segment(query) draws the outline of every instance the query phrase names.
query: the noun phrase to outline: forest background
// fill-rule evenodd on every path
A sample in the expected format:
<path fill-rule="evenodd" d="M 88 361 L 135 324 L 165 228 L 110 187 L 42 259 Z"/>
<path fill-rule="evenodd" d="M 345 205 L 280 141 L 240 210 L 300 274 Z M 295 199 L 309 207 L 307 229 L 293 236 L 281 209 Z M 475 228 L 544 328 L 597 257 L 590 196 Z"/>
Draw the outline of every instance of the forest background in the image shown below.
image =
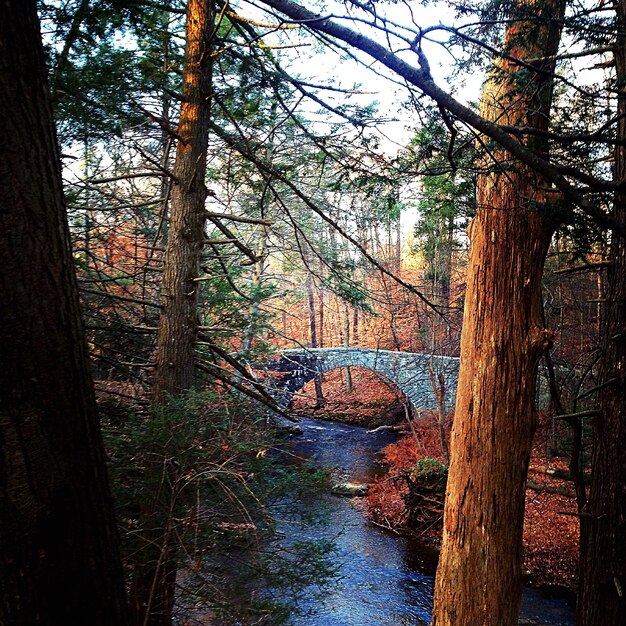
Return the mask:
<path fill-rule="evenodd" d="M 285 0 L 230 5 L 197 0 L 163 5 L 146 1 L 39 3 L 43 51 L 33 3 L 8 2 L 2 26 L 3 196 L 2 361 L 7 367 L 2 397 L 4 479 L 2 561 L 15 576 L 2 589 L 8 623 L 31 623 L 37 613 L 47 624 L 97 605 L 104 588 L 111 599 L 94 623 L 170 624 L 178 572 L 192 579 L 184 588 L 218 614 L 230 611 L 218 565 L 236 550 L 244 523 L 273 537 L 271 502 L 283 503 L 290 486 L 278 483 L 276 467 L 257 469 L 272 444 L 255 424 L 273 400 L 248 367 L 283 347 L 349 345 L 462 356 L 446 506 L 446 521 L 433 624 L 515 623 L 519 599 L 524 488 L 533 431 L 536 367 L 541 357 L 551 385 L 552 447 L 566 446 L 582 529 L 579 623 L 618 624 L 624 615 L 624 403 L 623 4 L 530 1 L 427 5 L 423 14 L 395 5 L 389 19 L 384 4 L 347 3 L 323 9 L 323 17 Z M 333 53 L 360 76 L 367 68 L 387 77 L 402 112 L 377 107 L 368 86 L 346 85 L 306 69 L 327 65 Z M 116 487 L 130 602 L 128 606 L 89 372 L 93 372 Z M 250 568 L 250 579 L 292 579 L 293 560 L 269 559 Z M 454 98 L 465 76 L 487 76 L 480 107 Z M 442 53 L 451 59 L 445 90 L 434 81 L 428 58 Z M 313 568 L 302 576 L 327 576 L 323 547 L 303 546 Z M 261 603 L 244 608 L 256 619 L 283 609 Z M 450 24 L 421 22 L 441 5 Z M 286 482 L 312 487 L 323 478 L 309 471 L 309 482 L 291 476 Z M 61 153 L 52 141 L 52 104 Z M 388 118 L 408 119 L 402 135 Z M 78 584 L 70 591 L 61 584 L 69 575 Z M 82 351 L 83 332 L 89 349 L 90 367 Z M 353 372 L 343 372 L 349 390 Z"/>

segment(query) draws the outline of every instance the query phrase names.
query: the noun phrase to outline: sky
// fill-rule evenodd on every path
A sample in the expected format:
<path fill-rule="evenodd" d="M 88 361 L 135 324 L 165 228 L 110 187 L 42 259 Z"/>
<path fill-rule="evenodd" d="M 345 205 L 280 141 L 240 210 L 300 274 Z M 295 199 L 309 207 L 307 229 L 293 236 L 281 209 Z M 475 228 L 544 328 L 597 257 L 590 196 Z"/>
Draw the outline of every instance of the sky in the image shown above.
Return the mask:
<path fill-rule="evenodd" d="M 365 105 L 374 100 L 378 102 L 382 118 L 398 120 L 380 125 L 380 131 L 389 138 L 383 147 L 387 153 L 397 152 L 398 148 L 407 142 L 407 126 L 416 125 L 411 111 L 399 106 L 408 99 L 405 86 L 396 83 L 392 73 L 379 65 L 373 67 L 380 75 L 366 67 L 372 60 L 362 53 L 354 53 L 363 63 L 357 62 L 344 54 L 342 59 L 336 52 L 323 50 L 321 46 L 308 45 L 280 51 L 282 59 L 289 59 L 292 72 L 308 78 L 312 82 L 349 88 L 358 82 L 361 94 L 352 94 L 348 101 Z M 454 20 L 452 13 L 443 3 L 431 3 L 425 7 L 418 2 L 377 4 L 377 10 L 397 25 L 409 25 L 416 31 L 413 20 L 423 28 L 445 23 L 452 24 Z M 443 46 L 424 40 L 423 48 L 430 62 L 432 74 L 440 85 L 445 86 L 445 79 L 451 74 L 454 58 Z M 483 78 L 479 73 L 455 78 L 459 99 L 464 102 L 478 99 Z M 274 19 L 261 9 L 262 5 L 250 0 L 237 0 L 243 14 L 256 16 L 261 21 L 274 23 Z M 357 10 L 348 10 L 343 3 L 330 2 L 324 15 L 350 16 L 357 19 L 367 17 L 364 12 Z M 383 33 L 361 22 L 341 20 L 345 24 L 376 39 L 382 44 L 386 43 Z M 327 92 L 322 95 L 336 106 L 345 102 L 346 95 Z M 417 65 L 417 58 L 414 52 L 407 51 L 401 55 L 412 64 Z M 297 31 L 283 31 L 281 37 L 296 41 L 298 36 Z M 433 37 L 445 41 L 447 37 L 446 33 L 433 33 Z M 268 43 L 277 42 L 279 37 L 274 34 L 265 38 Z M 397 40 L 391 45 L 396 50 L 407 45 Z M 408 37 L 413 38 L 415 34 L 406 32 Z M 401 26 L 394 29 L 402 30 Z"/>

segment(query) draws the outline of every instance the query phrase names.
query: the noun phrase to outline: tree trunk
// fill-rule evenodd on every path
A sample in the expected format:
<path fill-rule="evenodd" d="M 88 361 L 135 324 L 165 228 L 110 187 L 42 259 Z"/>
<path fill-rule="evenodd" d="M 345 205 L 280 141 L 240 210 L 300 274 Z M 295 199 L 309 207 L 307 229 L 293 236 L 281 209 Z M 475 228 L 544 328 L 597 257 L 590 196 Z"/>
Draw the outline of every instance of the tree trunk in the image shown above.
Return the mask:
<path fill-rule="evenodd" d="M 598 339 L 598 343 L 602 343 L 603 335 L 602 333 L 605 327 L 604 313 L 605 291 L 605 268 L 600 267 L 597 271 L 596 276 L 596 296 L 597 300 L 596 307 L 596 332 Z M 603 241 L 599 247 L 600 258 L 602 259 L 605 255 L 604 243 Z"/>
<path fill-rule="evenodd" d="M 249 321 L 242 344 L 242 350 L 245 354 L 251 350 L 255 337 L 258 331 L 260 312 L 260 307 L 262 300 L 262 288 L 266 266 L 268 238 L 268 226 L 262 226 L 255 254 L 257 259 L 254 272 L 250 282 L 250 293 L 251 301 L 248 311 Z M 264 181 L 264 187 L 259 200 L 259 211 L 261 219 L 265 219 L 269 202 L 268 197 L 270 188 L 267 181 Z M 273 160 L 275 136 L 273 130 L 265 143 L 265 158 L 267 163 L 271 164 Z M 277 101 L 272 101 L 269 123 L 275 129 L 277 121 Z"/>
<path fill-rule="evenodd" d="M 541 214 L 541 207 L 549 202 L 542 178 L 519 164 L 510 164 L 510 156 L 501 150 L 494 150 L 495 171 L 479 177 L 478 210 L 470 231 L 471 244 L 461 347 L 461 357 L 455 417 L 451 439 L 451 458 L 445 508 L 443 545 L 436 578 L 433 626 L 512 626 L 517 623 L 522 583 L 522 538 L 526 477 L 535 422 L 534 399 L 537 362 L 550 337 L 541 324 L 541 275 L 553 227 Z M 551 103 L 553 61 L 538 63 L 547 73 L 516 72 L 519 68 L 510 61 L 502 60 L 484 87 L 482 107 L 484 116 L 504 123 L 546 128 Z M 549 19 L 561 15 L 562 7 L 521 0 L 514 5 L 505 37 L 506 53 L 520 59 L 555 55 L 560 33 L 558 23 Z M 537 151 L 546 149 L 537 140 L 531 147 Z M 539 19 L 529 21 L 529 11 Z"/>
<path fill-rule="evenodd" d="M 0 623 L 14 626 L 38 624 L 52 626 L 80 622 L 97 625 L 122 626 L 129 622 L 116 526 L 112 505 L 81 316 L 61 184 L 61 171 L 34 0 L 5 0 L 0 25 L 0 237 L 0 364 L 0 529 Z"/>
<path fill-rule="evenodd" d="M 389 326 L 393 343 L 394 349 L 398 351 L 402 350 L 402 345 L 398 337 L 396 321 L 396 313 L 397 307 L 394 301 L 394 297 L 392 287 L 389 285 L 385 276 L 381 275 L 382 284 L 384 291 L 385 298 L 389 313 Z"/>
<path fill-rule="evenodd" d="M 342 303 L 343 307 L 343 321 L 344 331 L 343 335 L 345 348 L 350 346 L 350 318 L 348 304 L 344 299 Z M 346 385 L 346 390 L 349 394 L 353 389 L 353 383 L 351 369 L 348 365 L 344 370 Z"/>
<path fill-rule="evenodd" d="M 164 267 L 161 299 L 162 309 L 157 340 L 156 365 L 154 380 L 154 401 L 159 404 L 165 402 L 168 394 L 177 394 L 192 387 L 194 372 L 194 356 L 197 333 L 198 278 L 205 219 L 204 214 L 207 192 L 205 181 L 212 75 L 211 41 L 214 27 L 213 7 L 211 0 L 189 0 L 187 11 L 186 47 L 183 78 L 184 86 L 184 100 L 181 110 L 178 133 L 182 139 L 178 142 L 174 172 L 168 242 L 164 256 Z"/>
<path fill-rule="evenodd" d="M 577 615 L 577 623 L 581 626 L 600 626 L 626 623 L 626 368 L 626 243 L 623 238 L 614 233 L 606 279 L 607 297 L 604 325 L 605 329 L 601 365 L 601 381 L 609 384 L 601 390 L 598 400 L 599 416 L 594 420 L 592 462 L 593 473 L 587 508 L 590 517 L 584 519 L 581 529 L 581 563 Z M 614 50 L 618 89 L 618 138 L 626 140 L 626 41 L 623 33 L 626 28 L 626 0 L 617 2 L 618 39 Z M 615 150 L 615 181 L 626 181 L 626 146 L 618 145 Z M 612 215 L 621 223 L 626 223 L 626 194 L 617 193 Z"/>
<path fill-rule="evenodd" d="M 449 466 L 450 462 L 450 456 L 449 449 L 445 427 L 446 410 L 445 403 L 445 376 L 442 371 L 438 371 L 436 375 L 431 362 L 428 364 L 431 385 L 437 404 L 437 420 L 443 459 L 445 465 Z"/>
<path fill-rule="evenodd" d="M 325 266 L 321 259 L 318 259 L 318 275 L 320 279 L 320 283 L 317 289 L 318 306 L 317 309 L 319 322 L 317 328 L 318 332 L 317 333 L 318 345 L 320 348 L 325 346 L 324 329 L 324 317 L 325 313 L 324 292 L 323 284 L 324 280 Z M 323 381 L 323 374 L 321 378 Z"/>
<path fill-rule="evenodd" d="M 214 9 L 212 0 L 189 0 L 187 8 L 186 45 L 183 75 L 183 101 L 178 129 L 180 137 L 177 147 L 168 238 L 165 254 L 161 300 L 162 308 L 157 338 L 156 363 L 153 385 L 153 402 L 155 406 L 166 405 L 169 398 L 191 389 L 194 380 L 195 350 L 198 325 L 197 309 L 199 285 L 197 281 L 204 234 L 206 187 L 205 183 L 207 148 L 212 86 L 212 42 L 214 35 Z M 131 608 L 133 624 L 137 626 L 170 626 L 173 606 L 176 572 L 176 553 L 170 507 L 172 481 L 168 479 L 169 461 L 161 449 L 152 454 L 145 470 L 146 493 L 141 503 L 142 545 L 136 553 L 131 592 Z M 176 450 L 168 450 L 167 455 L 175 459 Z"/>
<path fill-rule="evenodd" d="M 251 300 L 248 311 L 249 322 L 242 343 L 242 352 L 247 353 L 251 350 L 254 339 L 258 331 L 260 308 L 262 298 L 262 294 L 261 290 L 266 266 L 266 260 L 267 252 L 266 248 L 267 236 L 267 230 L 264 226 L 259 236 L 256 254 L 258 260 L 255 264 L 255 269 L 250 281 L 250 288 Z M 264 217 L 264 212 L 262 211 L 260 216 Z"/>
<path fill-rule="evenodd" d="M 454 219 L 451 217 L 447 219 L 444 238 L 444 248 L 443 253 L 444 257 L 442 265 L 444 269 L 440 286 L 440 303 L 447 315 L 449 313 L 450 303 L 450 293 L 452 270 L 454 239 Z M 449 323 L 447 324 L 448 330 L 447 334 L 449 337 Z"/>
<path fill-rule="evenodd" d="M 402 274 L 402 234 L 401 217 L 398 217 L 396 224 L 396 240 L 395 247 L 396 269 L 397 274 L 400 275 Z"/>
<path fill-rule="evenodd" d="M 319 304 L 318 308 L 319 312 L 319 323 L 318 327 L 319 331 L 318 333 L 319 339 L 318 343 L 320 348 L 325 346 L 324 331 L 324 317 L 325 313 L 324 294 L 324 290 L 320 287 L 317 291 Z"/>
<path fill-rule="evenodd" d="M 306 285 L 308 299 L 309 319 L 310 341 L 312 348 L 317 348 L 318 346 L 317 338 L 315 304 L 313 284 L 311 274 L 307 274 Z M 316 401 L 315 408 L 320 408 L 325 405 L 325 400 L 323 393 L 322 385 L 320 376 L 316 376 L 314 380 L 314 384 L 316 395 Z"/>

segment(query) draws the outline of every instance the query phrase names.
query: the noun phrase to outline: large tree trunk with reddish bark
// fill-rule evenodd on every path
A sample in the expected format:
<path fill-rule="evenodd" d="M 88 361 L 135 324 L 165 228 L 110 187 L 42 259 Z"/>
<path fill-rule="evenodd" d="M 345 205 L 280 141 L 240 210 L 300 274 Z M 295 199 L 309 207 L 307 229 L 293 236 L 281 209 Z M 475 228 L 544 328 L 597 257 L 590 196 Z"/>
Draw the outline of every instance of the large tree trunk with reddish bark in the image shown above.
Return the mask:
<path fill-rule="evenodd" d="M 471 243 L 461 347 L 461 358 L 455 415 L 451 440 L 451 460 L 446 498 L 443 543 L 436 581 L 433 626 L 511 626 L 517 623 L 522 583 L 522 539 L 526 478 L 535 423 L 534 397 L 537 363 L 550 338 L 541 323 L 541 282 L 543 267 L 554 226 L 542 214 L 542 208 L 552 200 L 540 175 L 515 162 L 502 150 L 492 150 L 495 164 L 482 163 L 492 171 L 483 173 L 478 180 L 478 209 L 470 230 Z M 490 77 L 483 91 L 482 112 L 485 117 L 506 124 L 546 128 L 551 102 L 553 61 L 534 62 L 540 71 L 523 70 L 512 61 L 501 60 Z M 519 0 L 512 9 L 505 37 L 505 51 L 517 59 L 548 58 L 556 53 L 560 34 L 558 23 L 550 20 L 561 15 L 562 6 Z M 537 140 L 530 147 L 539 152 L 546 148 Z"/>
<path fill-rule="evenodd" d="M 129 621 L 115 519 L 111 499 L 80 310 L 61 184 L 61 171 L 34 0 L 6 0 L 0 21 L 0 310 L 0 608 L 0 623 L 15 626 L 38 624 L 52 626 L 81 623 L 105 626 L 124 626 Z"/>
<path fill-rule="evenodd" d="M 588 517 L 582 517 L 581 534 L 581 561 L 577 616 L 578 626 L 602 626 L 626 623 L 626 291 L 626 243 L 623 237 L 614 233 L 610 255 L 610 265 L 607 272 L 607 295 L 600 379 L 606 386 L 601 389 L 598 401 L 599 414 L 594 420 L 592 462 L 593 473 L 587 508 Z M 626 0 L 618 0 L 617 9 L 618 37 L 614 51 L 618 88 L 618 138 L 626 140 Z M 615 150 L 615 181 L 626 181 L 626 146 L 618 145 Z M 621 223 L 626 223 L 626 194 L 617 193 L 612 216 Z"/>
<path fill-rule="evenodd" d="M 214 5 L 212 0 L 189 0 L 187 9 L 186 46 L 183 76 L 183 101 L 178 129 L 179 138 L 174 171 L 168 240 L 164 256 L 164 268 L 161 299 L 162 308 L 157 339 L 156 364 L 153 385 L 153 402 L 156 407 L 167 405 L 168 399 L 191 389 L 194 380 L 195 350 L 198 328 L 198 279 L 204 235 L 206 189 L 205 178 L 212 84 L 212 43 L 215 33 Z M 171 491 L 173 466 L 167 457 L 176 458 L 176 450 L 161 451 L 149 455 L 150 460 L 145 470 L 146 493 L 141 504 L 142 546 L 134 555 L 135 562 L 131 590 L 131 607 L 133 623 L 137 626 L 169 626 L 173 607 L 177 566 L 175 538 L 171 508 L 173 495 Z"/>

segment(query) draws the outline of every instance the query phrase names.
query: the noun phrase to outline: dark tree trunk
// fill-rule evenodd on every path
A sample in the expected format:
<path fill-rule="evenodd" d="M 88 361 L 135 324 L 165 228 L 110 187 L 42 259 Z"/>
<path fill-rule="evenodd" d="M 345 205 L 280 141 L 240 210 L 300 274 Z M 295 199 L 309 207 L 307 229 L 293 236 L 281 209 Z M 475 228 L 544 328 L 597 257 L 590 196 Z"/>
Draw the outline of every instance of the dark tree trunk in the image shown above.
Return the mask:
<path fill-rule="evenodd" d="M 429 365 L 429 374 L 431 385 L 437 404 L 437 421 L 443 460 L 445 465 L 449 465 L 450 461 L 450 456 L 445 424 L 446 419 L 445 392 L 446 383 L 444 373 L 438 370 L 436 374 L 431 362 Z"/>
<path fill-rule="evenodd" d="M 446 497 L 443 545 L 436 578 L 433 626 L 512 626 L 517 623 L 522 585 L 522 536 L 527 469 L 535 423 L 534 399 L 537 362 L 550 337 L 541 324 L 541 282 L 543 267 L 553 228 L 541 214 L 541 207 L 553 200 L 543 190 L 550 187 L 537 175 L 517 163 L 503 171 L 511 156 L 501 150 L 494 150 L 495 171 L 479 177 L 478 209 L 470 231 L 471 243 L 461 347 L 461 358 L 455 415 L 451 440 L 451 460 Z M 518 65 L 502 59 L 484 88 L 482 103 L 483 116 L 502 123 L 546 128 L 551 104 L 553 62 L 548 60 L 540 64 L 545 73 L 518 72 Z M 563 13 L 559 1 L 553 5 L 521 0 L 512 7 L 504 43 L 507 54 L 521 59 L 555 55 L 561 30 L 556 19 Z M 546 148 L 537 141 L 531 147 L 541 153 Z"/>
<path fill-rule="evenodd" d="M 601 380 L 606 386 L 599 392 L 599 414 L 594 421 L 592 461 L 592 480 L 587 507 L 590 517 L 582 517 L 581 566 L 577 622 L 581 626 L 603 626 L 626 623 L 626 241 L 614 233 L 606 279 L 607 295 L 604 341 L 601 365 Z M 619 0 L 617 6 L 618 38 L 615 50 L 615 58 L 618 88 L 618 139 L 626 139 L 626 36 L 626 0 Z M 626 181 L 626 147 L 619 145 L 615 151 L 615 181 Z M 620 223 L 626 223 L 626 194 L 618 193 L 615 199 L 613 215 Z"/>
<path fill-rule="evenodd" d="M 213 61 L 211 52 L 215 26 L 213 0 L 189 0 L 187 9 L 186 46 L 183 76 L 183 100 L 178 129 L 180 137 L 177 147 L 167 245 L 164 257 L 164 268 L 161 298 L 162 310 L 157 338 L 156 364 L 153 386 L 153 402 L 155 406 L 167 405 L 168 398 L 177 396 L 191 388 L 194 382 L 195 350 L 198 328 L 197 312 L 199 283 L 195 280 L 198 276 L 204 235 L 206 188 L 205 181 L 208 133 L 210 118 Z M 145 470 L 146 493 L 141 504 L 142 545 L 136 553 L 131 591 L 131 608 L 133 624 L 137 626 L 170 626 L 173 607 L 177 564 L 171 489 L 174 477 L 170 475 L 174 468 L 170 459 L 176 459 L 177 450 L 155 450 L 151 455 Z"/>
<path fill-rule="evenodd" d="M 265 228 L 260 232 L 256 255 L 258 260 L 255 264 L 255 269 L 250 281 L 250 291 L 252 299 L 249 306 L 248 311 L 249 322 L 242 343 L 241 350 L 248 353 L 251 349 L 258 330 L 260 311 L 260 307 L 262 299 L 261 292 L 266 266 L 267 246 L 267 232 Z M 262 211 L 262 218 L 265 213 Z"/>
<path fill-rule="evenodd" d="M 318 347 L 317 335 L 317 330 L 313 281 L 311 275 L 308 273 L 306 281 L 307 296 L 308 300 L 309 319 L 310 341 L 312 349 Z M 325 405 L 325 400 L 322 387 L 321 376 L 316 376 L 314 380 L 314 384 L 316 395 L 316 401 L 315 408 L 320 408 Z"/>
<path fill-rule="evenodd" d="M 34 0 L 5 0 L 0 21 L 0 263 L 0 469 L 0 623 L 14 626 L 38 624 L 53 626 L 78 623 L 119 626 L 129 623 L 117 534 L 80 311 L 61 185 L 61 173 Z"/>
<path fill-rule="evenodd" d="M 344 299 L 343 304 L 343 321 L 344 331 L 343 335 L 345 348 L 350 346 L 350 320 L 348 304 Z M 349 366 L 344 368 L 346 388 L 347 393 L 350 393 L 353 389 L 353 385 L 351 369 Z"/>

